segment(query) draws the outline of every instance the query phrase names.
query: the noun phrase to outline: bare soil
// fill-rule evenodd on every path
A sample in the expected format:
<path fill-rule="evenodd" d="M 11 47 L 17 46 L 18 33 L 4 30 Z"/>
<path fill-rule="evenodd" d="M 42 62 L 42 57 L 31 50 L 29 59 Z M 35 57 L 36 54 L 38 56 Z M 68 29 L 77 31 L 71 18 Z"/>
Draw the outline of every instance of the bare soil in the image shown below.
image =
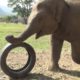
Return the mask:
<path fill-rule="evenodd" d="M 31 74 L 24 79 L 18 79 L 21 80 L 80 80 L 80 65 L 77 64 L 73 62 L 71 56 L 71 52 L 69 48 L 69 50 L 66 48 L 64 48 L 62 52 L 60 62 L 59 63 L 61 68 L 65 69 L 64 70 L 60 72 L 61 71 L 56 72 L 50 71 L 48 69 L 51 63 L 51 52 L 48 52 L 51 50 L 44 52 L 44 51 L 40 53 L 38 53 L 40 52 L 36 53 L 36 56 L 37 60 L 36 58 L 36 63 L 32 71 L 31 70 Z M 18 66 L 19 68 L 21 63 L 21 66 L 24 62 L 26 58 L 24 54 L 20 53 L 22 54 L 17 54 L 13 55 L 15 54 L 10 55 L 10 59 L 9 57 L 8 62 L 9 65 L 12 61 L 12 64 L 10 65 L 14 65 L 15 67 Z M 14 80 L 16 79 L 11 79 L 6 75 L 1 71 L 3 70 L 0 70 L 0 80 Z M 16 61 L 21 62 L 18 64 L 16 66 L 15 62 Z M 13 63 L 13 61 L 14 57 L 15 59 Z"/>

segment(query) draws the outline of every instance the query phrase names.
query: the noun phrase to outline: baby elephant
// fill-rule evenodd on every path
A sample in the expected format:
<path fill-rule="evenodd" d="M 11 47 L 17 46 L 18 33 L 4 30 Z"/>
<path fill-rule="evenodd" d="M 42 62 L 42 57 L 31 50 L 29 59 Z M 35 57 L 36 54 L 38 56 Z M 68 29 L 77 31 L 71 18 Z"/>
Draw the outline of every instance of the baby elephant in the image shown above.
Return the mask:
<path fill-rule="evenodd" d="M 43 0 L 41 1 L 37 4 L 36 5 L 32 10 L 31 14 L 28 21 L 28 28 L 18 37 L 17 38 L 13 36 L 8 36 L 6 37 L 7 41 L 8 41 L 13 44 L 17 44 L 25 40 L 35 34 L 36 34 L 36 39 L 37 39 L 42 36 L 50 34 L 52 35 L 52 41 L 51 39 L 52 45 L 52 59 L 53 63 L 52 66 L 52 70 L 59 69 L 59 65 L 58 63 L 60 58 L 62 46 L 64 41 L 65 40 L 71 43 L 72 51 L 72 58 L 76 63 L 80 64 L 80 48 L 79 50 L 80 46 L 80 1 L 77 2 L 76 0 L 71 0 L 71 1 L 69 0 L 69 2 L 64 0 Z"/>

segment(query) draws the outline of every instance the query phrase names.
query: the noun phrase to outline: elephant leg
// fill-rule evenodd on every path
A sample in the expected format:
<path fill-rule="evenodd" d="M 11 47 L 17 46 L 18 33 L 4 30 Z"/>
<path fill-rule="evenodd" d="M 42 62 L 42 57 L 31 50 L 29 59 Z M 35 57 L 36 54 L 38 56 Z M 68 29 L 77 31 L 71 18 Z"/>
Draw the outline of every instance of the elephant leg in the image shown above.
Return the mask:
<path fill-rule="evenodd" d="M 78 64 L 80 64 L 80 42 L 79 42 L 75 41 L 77 42 L 71 43 L 72 51 L 72 57 L 73 61 L 77 63 Z"/>
<path fill-rule="evenodd" d="M 52 37 L 52 63 L 51 70 L 55 71 L 56 70 L 60 69 L 59 66 L 59 64 L 58 63 L 60 58 L 62 46 L 63 44 L 63 40 L 55 38 L 56 37 Z"/>

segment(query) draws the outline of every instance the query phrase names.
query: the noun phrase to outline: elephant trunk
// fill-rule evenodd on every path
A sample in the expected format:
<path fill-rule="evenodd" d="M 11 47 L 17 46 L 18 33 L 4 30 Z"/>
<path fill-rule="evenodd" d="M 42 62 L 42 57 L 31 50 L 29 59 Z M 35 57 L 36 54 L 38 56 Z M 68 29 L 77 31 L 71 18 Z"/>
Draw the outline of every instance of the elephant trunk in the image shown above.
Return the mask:
<path fill-rule="evenodd" d="M 22 35 L 20 35 L 16 38 L 12 35 L 7 36 L 6 39 L 7 41 L 13 44 L 17 44 L 22 42 L 27 39 L 31 36 L 35 34 L 36 32 L 37 34 L 38 28 L 34 28 L 35 25 L 33 24 L 29 24 L 28 29 L 24 29 L 26 30 L 22 33 L 20 34 Z"/>
<path fill-rule="evenodd" d="M 11 36 L 7 36 L 6 39 L 7 41 L 13 44 L 17 44 L 21 42 L 22 42 L 27 39 L 31 36 L 34 35 L 34 34 L 39 32 L 41 28 L 40 29 L 41 26 L 37 24 L 39 24 L 37 15 L 36 17 L 34 17 L 31 21 L 30 19 L 30 23 L 29 21 L 27 26 L 28 26 L 27 30 L 26 28 L 24 32 L 23 30 L 23 34 L 22 32 L 16 39 L 12 34 Z"/>
<path fill-rule="evenodd" d="M 24 29 L 26 30 L 22 33 L 21 34 L 18 38 L 21 42 L 27 39 L 31 36 L 38 32 L 39 31 L 39 27 L 38 29 L 37 26 L 34 24 L 29 24 L 28 27 L 28 29 Z"/>
<path fill-rule="evenodd" d="M 20 41 L 21 39 L 21 42 L 27 39 L 34 34 L 35 34 L 35 31 L 33 29 L 29 28 L 22 33 L 21 34 L 18 38 Z"/>

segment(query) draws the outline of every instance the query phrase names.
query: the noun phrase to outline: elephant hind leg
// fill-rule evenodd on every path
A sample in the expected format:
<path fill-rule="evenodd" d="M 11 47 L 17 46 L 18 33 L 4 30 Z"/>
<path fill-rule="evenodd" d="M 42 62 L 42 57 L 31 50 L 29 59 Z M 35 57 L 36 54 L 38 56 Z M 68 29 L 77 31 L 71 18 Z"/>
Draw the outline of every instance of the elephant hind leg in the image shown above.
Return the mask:
<path fill-rule="evenodd" d="M 80 46 L 79 42 L 76 42 L 71 44 L 72 48 L 72 58 L 75 63 L 80 64 Z"/>

